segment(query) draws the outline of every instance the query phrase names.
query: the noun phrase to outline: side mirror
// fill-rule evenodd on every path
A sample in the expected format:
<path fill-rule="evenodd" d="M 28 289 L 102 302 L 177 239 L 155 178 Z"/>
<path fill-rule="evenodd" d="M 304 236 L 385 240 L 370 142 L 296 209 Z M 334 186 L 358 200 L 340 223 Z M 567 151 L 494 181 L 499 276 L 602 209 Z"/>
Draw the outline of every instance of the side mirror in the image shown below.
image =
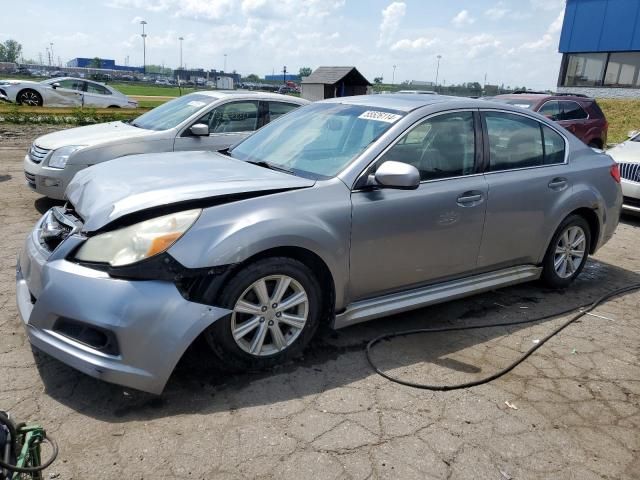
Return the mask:
<path fill-rule="evenodd" d="M 56 89 L 56 88 L 60 87 L 60 83 L 56 82 L 51 85 L 52 87 L 52 88 Z"/>
<path fill-rule="evenodd" d="M 388 188 L 403 189 L 417 189 L 420 183 L 420 174 L 416 167 L 405 163 L 394 161 L 386 161 L 379 166 L 374 175 L 375 183 L 380 186 Z"/>
<path fill-rule="evenodd" d="M 198 136 L 208 136 L 209 134 L 209 126 L 205 124 L 199 123 L 190 127 L 190 131 L 193 135 Z"/>

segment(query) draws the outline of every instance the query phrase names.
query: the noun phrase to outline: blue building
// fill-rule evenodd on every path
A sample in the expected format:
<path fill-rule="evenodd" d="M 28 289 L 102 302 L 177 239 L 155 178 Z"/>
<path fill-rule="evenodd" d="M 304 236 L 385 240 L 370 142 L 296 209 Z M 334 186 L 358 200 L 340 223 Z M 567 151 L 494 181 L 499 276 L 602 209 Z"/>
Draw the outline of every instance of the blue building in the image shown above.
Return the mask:
<path fill-rule="evenodd" d="M 99 68 L 104 69 L 120 71 L 135 72 L 143 73 L 143 68 L 141 67 L 124 66 L 115 64 L 115 60 L 111 59 L 104 59 L 100 59 L 101 64 Z M 79 57 L 71 60 L 67 63 L 67 67 L 78 68 L 96 68 L 93 64 L 93 58 L 85 58 Z"/>
<path fill-rule="evenodd" d="M 265 75 L 265 81 L 274 81 L 278 82 L 291 81 L 298 83 L 302 80 L 301 79 L 299 75 L 293 74 L 286 74 L 286 80 L 284 74 L 274 74 L 270 75 Z"/>
<path fill-rule="evenodd" d="M 560 39 L 559 50 L 563 55 L 558 82 L 559 91 L 575 92 L 600 97 L 640 97 L 640 0 L 567 0 L 563 25 Z"/>

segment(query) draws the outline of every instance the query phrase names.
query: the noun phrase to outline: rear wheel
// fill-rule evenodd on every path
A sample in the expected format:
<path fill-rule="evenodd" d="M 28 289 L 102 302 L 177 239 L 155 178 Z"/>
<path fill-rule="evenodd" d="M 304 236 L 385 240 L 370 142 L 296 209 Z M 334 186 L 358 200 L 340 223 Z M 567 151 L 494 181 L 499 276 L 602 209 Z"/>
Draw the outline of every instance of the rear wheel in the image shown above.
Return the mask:
<path fill-rule="evenodd" d="M 30 89 L 26 89 L 19 92 L 16 98 L 16 103 L 20 104 L 32 106 L 43 106 L 43 101 L 42 97 L 37 91 Z"/>
<path fill-rule="evenodd" d="M 321 307 L 321 291 L 313 272 L 301 262 L 286 257 L 274 257 L 260 260 L 241 269 L 224 288 L 217 303 L 233 311 L 230 315 L 216 322 L 205 332 L 205 339 L 218 360 L 230 371 L 267 368 L 295 357 L 301 353 L 316 331 L 319 323 Z"/>
<path fill-rule="evenodd" d="M 549 246 L 543 262 L 542 281 L 551 288 L 565 288 L 580 274 L 587 260 L 591 239 L 589 226 L 586 220 L 578 215 L 571 215 L 564 220 L 556 232 Z"/>

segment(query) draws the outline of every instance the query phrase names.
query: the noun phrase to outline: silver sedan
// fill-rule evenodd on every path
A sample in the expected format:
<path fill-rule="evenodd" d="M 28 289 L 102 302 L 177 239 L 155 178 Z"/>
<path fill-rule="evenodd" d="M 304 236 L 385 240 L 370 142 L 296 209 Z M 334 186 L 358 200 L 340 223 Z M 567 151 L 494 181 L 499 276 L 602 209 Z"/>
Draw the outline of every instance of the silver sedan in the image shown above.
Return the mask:
<path fill-rule="evenodd" d="M 37 138 L 33 143 L 24 159 L 24 171 L 27 185 L 37 192 L 54 199 L 63 199 L 66 187 L 77 172 L 90 166 L 120 157 L 134 154 L 192 150 L 219 150 L 229 147 L 264 125 L 296 108 L 310 102 L 296 97 L 258 92 L 212 91 L 202 91 L 174 99 L 142 115 L 130 122 L 119 121 L 75 128 L 56 132 Z"/>
<path fill-rule="evenodd" d="M 336 328 L 538 278 L 551 288 L 567 288 L 580 273 L 588 257 L 611 238 L 617 225 L 622 201 L 618 167 L 610 157 L 592 149 L 558 125 L 538 114 L 502 104 L 429 95 L 375 95 L 333 99 L 305 106 L 268 125 L 226 152 L 187 152 L 141 155 L 114 160 L 80 172 L 68 187 L 68 205 L 47 211 L 27 239 L 20 257 L 17 276 L 18 307 L 33 345 L 75 368 L 104 380 L 159 393 L 186 349 L 200 336 L 210 347 L 211 361 L 231 369 L 265 368 L 298 356 L 324 321 Z"/>
<path fill-rule="evenodd" d="M 59 77 L 37 82 L 25 80 L 0 80 L 0 99 L 19 104 L 31 106 L 60 107 L 80 107 L 84 106 L 102 108 L 136 108 L 138 103 L 112 87 L 102 83 L 70 77 Z"/>

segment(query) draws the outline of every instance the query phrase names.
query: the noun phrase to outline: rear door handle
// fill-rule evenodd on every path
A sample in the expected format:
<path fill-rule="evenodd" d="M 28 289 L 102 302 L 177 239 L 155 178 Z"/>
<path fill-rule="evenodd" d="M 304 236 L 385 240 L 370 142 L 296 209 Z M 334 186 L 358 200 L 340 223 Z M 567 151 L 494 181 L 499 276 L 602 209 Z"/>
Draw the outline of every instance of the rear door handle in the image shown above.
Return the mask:
<path fill-rule="evenodd" d="M 474 206 L 481 202 L 483 197 L 482 194 L 476 191 L 471 191 L 461 194 L 457 199 L 458 205 L 466 207 L 470 206 Z"/>
<path fill-rule="evenodd" d="M 568 181 L 566 178 L 560 177 L 556 177 L 549 182 L 548 187 L 553 190 L 560 191 L 566 189 L 568 185 Z"/>

